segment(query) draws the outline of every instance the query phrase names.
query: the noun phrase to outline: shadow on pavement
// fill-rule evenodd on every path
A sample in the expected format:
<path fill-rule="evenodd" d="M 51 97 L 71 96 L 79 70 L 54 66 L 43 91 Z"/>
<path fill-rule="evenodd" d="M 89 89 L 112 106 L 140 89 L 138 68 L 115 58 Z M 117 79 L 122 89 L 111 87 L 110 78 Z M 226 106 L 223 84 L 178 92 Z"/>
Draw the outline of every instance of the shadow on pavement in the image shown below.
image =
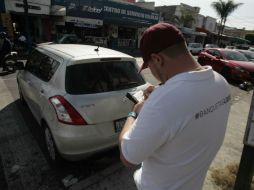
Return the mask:
<path fill-rule="evenodd" d="M 56 168 L 50 167 L 46 159 L 46 149 L 44 144 L 43 133 L 42 129 L 35 119 L 27 106 L 22 104 L 19 99 L 3 108 L 0 112 L 0 156 L 2 159 L 3 168 L 5 171 L 5 177 L 9 186 L 14 187 L 10 189 L 24 189 L 29 190 L 40 189 L 53 189 L 55 190 L 68 188 L 63 185 L 62 179 L 71 175 L 79 181 L 87 178 L 115 164 L 120 164 L 119 155 L 118 147 L 107 151 L 96 154 L 82 161 L 72 162 L 67 161 L 62 164 L 61 167 Z M 19 168 L 16 172 L 12 172 L 13 165 Z"/>

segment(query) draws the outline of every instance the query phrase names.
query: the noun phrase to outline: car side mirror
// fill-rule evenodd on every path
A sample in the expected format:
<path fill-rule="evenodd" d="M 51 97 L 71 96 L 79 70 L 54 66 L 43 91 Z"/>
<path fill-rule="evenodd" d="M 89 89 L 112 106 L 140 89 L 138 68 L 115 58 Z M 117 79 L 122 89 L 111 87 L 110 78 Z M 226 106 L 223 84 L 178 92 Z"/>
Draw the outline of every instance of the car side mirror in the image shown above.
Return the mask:
<path fill-rule="evenodd" d="M 221 58 L 221 56 L 215 56 L 216 61 L 217 60 L 220 60 Z"/>
<path fill-rule="evenodd" d="M 17 61 L 15 67 L 16 65 L 16 69 L 19 70 L 24 70 L 25 68 L 25 66 L 23 62 L 21 61 Z"/>

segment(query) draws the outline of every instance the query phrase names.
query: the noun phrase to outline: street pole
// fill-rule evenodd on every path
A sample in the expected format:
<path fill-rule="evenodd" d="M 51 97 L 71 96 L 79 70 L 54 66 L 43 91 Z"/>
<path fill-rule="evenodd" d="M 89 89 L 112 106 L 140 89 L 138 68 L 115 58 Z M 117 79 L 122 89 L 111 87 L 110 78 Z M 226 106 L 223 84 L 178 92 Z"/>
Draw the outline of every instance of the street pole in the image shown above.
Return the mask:
<path fill-rule="evenodd" d="M 30 26 L 28 12 L 28 4 L 27 0 L 23 0 L 24 8 L 25 21 L 26 29 L 26 33 L 27 41 L 28 49 L 30 52 L 31 48 L 31 41 L 30 30 Z"/>
<path fill-rule="evenodd" d="M 234 187 L 234 190 L 250 190 L 251 188 L 252 179 L 254 174 L 254 94 L 253 92 L 250 108 L 249 114 L 246 127 L 244 139 L 244 145 L 241 158 L 237 175 Z"/>
<path fill-rule="evenodd" d="M 254 172 L 254 148 L 247 145 L 244 145 L 240 163 L 239 168 L 236 179 L 235 183 L 234 190 L 251 190 L 251 185 Z"/>

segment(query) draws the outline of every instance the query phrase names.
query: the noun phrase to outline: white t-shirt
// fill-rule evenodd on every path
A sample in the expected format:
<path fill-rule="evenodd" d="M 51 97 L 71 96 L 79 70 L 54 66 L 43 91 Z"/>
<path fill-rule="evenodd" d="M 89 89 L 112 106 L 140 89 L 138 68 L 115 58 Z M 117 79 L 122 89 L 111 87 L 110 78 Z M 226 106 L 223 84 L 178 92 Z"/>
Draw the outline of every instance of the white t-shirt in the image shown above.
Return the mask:
<path fill-rule="evenodd" d="M 193 71 L 179 74 L 170 79 L 163 85 L 158 87 L 149 97 L 132 127 L 124 136 L 121 145 L 122 152 L 127 161 L 134 164 L 138 164 L 142 163 L 141 168 L 135 172 L 134 179 L 139 190 L 201 190 L 208 169 L 223 141 L 230 109 L 230 91 L 229 86 L 225 79 L 220 75 L 213 71 L 211 67 L 207 66 L 203 70 L 197 71 Z"/>

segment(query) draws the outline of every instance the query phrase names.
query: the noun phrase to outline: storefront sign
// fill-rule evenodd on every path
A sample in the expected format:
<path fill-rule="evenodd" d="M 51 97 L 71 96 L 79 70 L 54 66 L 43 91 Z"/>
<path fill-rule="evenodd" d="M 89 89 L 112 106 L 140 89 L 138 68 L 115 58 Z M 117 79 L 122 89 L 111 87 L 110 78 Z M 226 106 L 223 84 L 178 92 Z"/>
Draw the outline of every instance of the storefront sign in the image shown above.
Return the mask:
<path fill-rule="evenodd" d="M 85 18 L 101 20 L 101 22 L 105 22 L 112 24 L 122 24 L 127 25 L 138 26 L 142 25 L 143 26 L 148 26 L 159 22 L 159 13 L 133 5 L 129 4 L 119 3 L 111 1 L 105 0 L 99 0 L 95 1 L 91 0 L 53 0 L 51 5 L 61 5 L 66 7 L 66 15 L 70 17 Z"/>
<path fill-rule="evenodd" d="M 28 12 L 34 14 L 40 14 L 49 15 L 50 11 L 50 7 L 49 9 L 50 4 L 50 0 L 40 1 L 41 0 L 28 0 Z M 17 0 L 5 0 L 5 6 L 6 10 L 10 11 L 19 12 L 24 12 L 24 5 L 23 1 Z"/>
<path fill-rule="evenodd" d="M 103 25 L 103 1 L 101 0 L 94 1 L 92 0 L 54 0 L 53 2 L 52 0 L 52 5 L 61 5 L 66 7 L 66 22 L 74 22 L 76 26 L 85 26 L 94 27 L 94 25 L 99 25 L 99 26 Z"/>
<path fill-rule="evenodd" d="M 247 123 L 244 139 L 244 144 L 247 145 L 254 147 L 254 95 L 253 93 L 250 109 Z"/>
<path fill-rule="evenodd" d="M 103 19 L 103 0 L 99 0 L 95 1 L 91 0 L 53 0 L 52 3 L 52 5 L 61 5 L 66 7 L 66 14 L 67 16 L 84 18 L 101 19 Z"/>
<path fill-rule="evenodd" d="M 121 24 L 124 20 L 124 24 L 140 26 L 140 25 L 144 26 L 148 26 L 159 22 L 159 13 L 145 9 L 144 9 L 140 7 L 128 4 L 118 3 L 110 1 L 105 1 L 103 9 L 104 13 L 104 20 L 110 23 Z"/>

